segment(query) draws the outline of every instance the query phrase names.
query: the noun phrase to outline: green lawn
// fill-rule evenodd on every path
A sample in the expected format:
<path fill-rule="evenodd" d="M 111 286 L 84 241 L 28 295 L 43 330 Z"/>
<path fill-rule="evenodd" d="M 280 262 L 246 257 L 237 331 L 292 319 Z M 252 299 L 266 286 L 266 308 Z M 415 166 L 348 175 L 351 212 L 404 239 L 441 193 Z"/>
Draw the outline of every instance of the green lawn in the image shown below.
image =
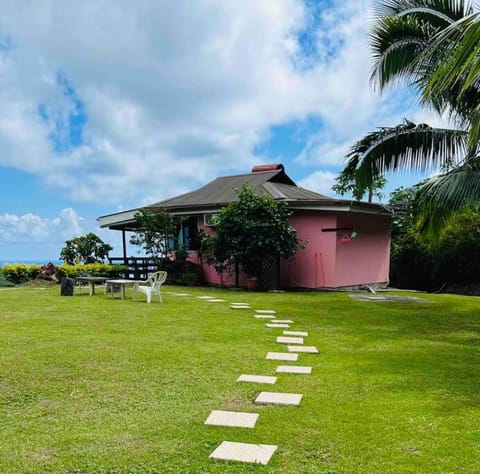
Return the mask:
<path fill-rule="evenodd" d="M 256 294 L 207 289 L 192 289 L 165 287 L 165 291 L 187 291 L 195 295 L 210 294 L 232 301 L 249 301 L 254 309 L 276 309 L 279 317 L 295 319 L 292 329 L 310 331 L 306 343 L 318 346 L 321 355 L 301 354 L 297 364 L 314 366 L 312 375 L 281 374 L 275 387 L 234 382 L 241 373 L 272 375 L 279 362 L 265 360 L 266 351 L 286 350 L 274 341 L 282 330 L 267 330 L 262 320 L 253 319 L 253 311 L 232 311 L 226 303 L 207 303 L 194 297 L 180 298 L 164 294 L 164 304 L 114 300 L 103 295 L 60 297 L 58 287 L 47 289 L 2 289 L 0 293 L 0 473 L 218 473 L 257 472 L 296 473 L 480 473 L 480 299 L 471 297 L 422 295 L 429 303 L 390 303 L 353 301 L 346 293 L 302 293 Z M 207 456 L 224 440 L 279 445 L 268 467 L 209 461 Z M 255 429 L 204 426 L 205 419 L 213 409 L 260 412 Z M 261 389 L 305 394 L 300 407 L 253 406 L 253 399 Z"/>

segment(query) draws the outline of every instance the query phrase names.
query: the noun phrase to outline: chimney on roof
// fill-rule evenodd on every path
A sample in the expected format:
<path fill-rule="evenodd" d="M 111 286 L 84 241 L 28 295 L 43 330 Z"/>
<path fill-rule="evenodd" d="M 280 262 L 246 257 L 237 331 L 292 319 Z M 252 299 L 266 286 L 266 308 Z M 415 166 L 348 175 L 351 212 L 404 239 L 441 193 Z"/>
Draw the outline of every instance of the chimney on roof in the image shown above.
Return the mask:
<path fill-rule="evenodd" d="M 265 164 L 263 165 L 256 165 L 252 168 L 251 172 L 254 173 L 270 171 L 274 171 L 279 170 L 284 171 L 284 166 L 281 164 Z"/>

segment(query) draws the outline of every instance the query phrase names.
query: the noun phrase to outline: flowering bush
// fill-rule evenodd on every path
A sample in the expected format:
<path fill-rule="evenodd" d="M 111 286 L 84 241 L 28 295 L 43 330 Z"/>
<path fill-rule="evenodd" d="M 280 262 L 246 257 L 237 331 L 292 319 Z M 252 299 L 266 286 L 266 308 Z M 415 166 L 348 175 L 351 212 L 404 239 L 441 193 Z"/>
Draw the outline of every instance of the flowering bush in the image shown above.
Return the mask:
<path fill-rule="evenodd" d="M 42 266 L 37 265 L 33 265 L 21 264 L 16 263 L 14 264 L 5 264 L 0 270 L 5 279 L 10 282 L 16 284 L 22 283 L 36 278 Z"/>
<path fill-rule="evenodd" d="M 87 273 L 93 276 L 101 276 L 113 278 L 124 277 L 129 268 L 122 265 L 114 265 L 99 263 L 91 263 L 93 264 L 73 265 L 64 264 L 58 267 L 57 279 L 59 280 L 63 277 L 74 277 L 83 273 Z M 0 270 L 0 272 L 4 277 L 8 281 L 15 284 L 23 283 L 37 278 L 42 268 L 46 268 L 47 266 L 20 264 L 5 264 Z"/>
<path fill-rule="evenodd" d="M 129 267 L 122 265 L 113 265 L 101 263 L 91 263 L 89 264 L 83 264 L 77 265 L 63 264 L 59 267 L 61 276 L 74 277 L 78 276 L 83 273 L 87 273 L 93 276 L 101 276 L 115 278 L 124 277 Z"/>

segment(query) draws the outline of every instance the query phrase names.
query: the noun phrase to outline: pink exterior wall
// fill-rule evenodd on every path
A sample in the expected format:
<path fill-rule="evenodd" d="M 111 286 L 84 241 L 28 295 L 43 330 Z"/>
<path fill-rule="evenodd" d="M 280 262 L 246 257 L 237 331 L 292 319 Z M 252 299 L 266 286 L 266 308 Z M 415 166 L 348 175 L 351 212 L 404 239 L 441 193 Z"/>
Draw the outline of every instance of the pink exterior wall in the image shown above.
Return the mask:
<path fill-rule="evenodd" d="M 341 234 L 337 236 L 336 268 L 335 287 L 348 286 L 371 283 L 388 283 L 389 279 L 390 249 L 390 216 L 348 213 L 340 213 L 337 221 L 338 227 L 352 227 L 358 232 L 358 236 L 349 243 L 340 243 Z"/>
<path fill-rule="evenodd" d="M 235 286 L 235 274 L 230 275 L 225 272 L 221 276 L 217 273 L 214 266 L 203 263 L 203 276 L 206 284 L 213 285 Z M 204 220 L 203 215 L 198 217 L 197 224 L 199 230 L 203 230 L 207 235 L 214 235 L 215 233 L 214 228 L 209 226 L 204 226 Z M 200 263 L 200 260 L 196 252 L 189 252 L 189 256 L 188 259 L 194 263 Z M 243 274 L 239 274 L 239 285 L 243 287 L 246 286 L 246 278 Z"/>
<path fill-rule="evenodd" d="M 305 212 L 291 216 L 290 222 L 296 230 L 300 239 L 306 242 L 306 248 L 299 251 L 291 261 L 281 261 L 281 287 L 315 288 L 351 286 L 372 283 L 387 283 L 389 278 L 390 240 L 390 220 L 389 216 L 350 213 L 320 212 Z M 216 272 L 213 266 L 204 264 L 204 276 L 206 284 L 222 284 L 234 287 L 236 277 L 223 274 L 223 280 Z M 353 227 L 359 235 L 349 243 L 340 243 L 344 232 L 322 232 L 324 228 Z M 213 228 L 203 227 L 203 217 L 199 222 L 199 227 L 207 233 L 213 233 Z M 190 260 L 198 263 L 198 256 L 194 253 L 190 253 Z M 240 275 L 240 286 L 245 286 L 245 277 Z"/>
<path fill-rule="evenodd" d="M 306 248 L 299 251 L 291 261 L 282 261 L 281 272 L 282 277 L 281 282 L 282 286 L 289 287 L 309 288 L 330 287 L 334 285 L 335 279 L 335 233 L 322 232 L 322 228 L 335 228 L 337 219 L 334 213 L 312 213 L 295 214 L 290 218 L 290 222 L 295 229 L 300 240 L 306 242 Z"/>

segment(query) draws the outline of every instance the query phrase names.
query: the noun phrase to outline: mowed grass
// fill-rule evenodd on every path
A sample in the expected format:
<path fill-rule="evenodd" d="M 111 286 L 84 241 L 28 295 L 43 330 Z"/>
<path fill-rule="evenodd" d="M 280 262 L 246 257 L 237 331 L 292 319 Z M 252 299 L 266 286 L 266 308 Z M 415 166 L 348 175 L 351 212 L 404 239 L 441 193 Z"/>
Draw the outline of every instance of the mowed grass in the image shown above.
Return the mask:
<path fill-rule="evenodd" d="M 239 473 L 243 472 L 308 473 L 480 473 L 480 302 L 479 298 L 423 295 L 427 303 L 354 302 L 346 293 L 304 293 L 256 294 L 210 289 L 164 287 L 166 291 L 190 292 L 193 296 L 184 299 L 165 294 L 163 303 L 113 299 L 102 294 L 59 297 L 59 288 L 0 290 L 0 473 Z M 318 346 L 321 355 L 302 354 L 295 365 L 312 365 L 313 375 L 279 374 L 277 385 L 235 383 L 239 374 L 273 375 L 278 362 L 264 360 L 267 351 L 287 351 L 274 340 L 282 331 L 265 329 L 265 320 L 254 319 L 252 310 L 230 310 L 230 301 L 247 301 L 256 309 L 276 309 L 279 318 L 293 318 L 292 330 L 307 330 L 310 334 L 304 343 Z M 224 440 L 279 445 L 268 467 L 210 461 L 208 455 Z M 204 426 L 205 419 L 213 409 L 261 413 L 255 429 Z M 304 394 L 300 407 L 255 406 L 253 400 L 261 390 Z M 221 297 L 228 303 L 208 303 L 194 297 L 205 294 Z"/>

